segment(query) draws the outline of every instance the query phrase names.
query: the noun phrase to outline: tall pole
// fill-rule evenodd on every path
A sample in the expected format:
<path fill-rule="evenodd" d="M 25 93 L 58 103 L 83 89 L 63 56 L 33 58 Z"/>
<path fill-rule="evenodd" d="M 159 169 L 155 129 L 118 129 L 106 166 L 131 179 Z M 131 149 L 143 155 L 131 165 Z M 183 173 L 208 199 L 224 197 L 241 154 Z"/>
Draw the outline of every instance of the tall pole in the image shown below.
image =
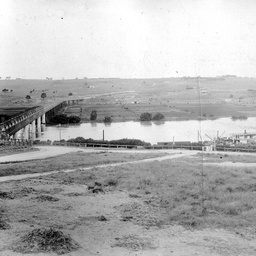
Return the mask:
<path fill-rule="evenodd" d="M 59 130 L 60 142 L 61 140 L 61 124 L 59 124 Z"/>
<path fill-rule="evenodd" d="M 103 131 L 103 142 L 104 140 L 104 129 Z"/>

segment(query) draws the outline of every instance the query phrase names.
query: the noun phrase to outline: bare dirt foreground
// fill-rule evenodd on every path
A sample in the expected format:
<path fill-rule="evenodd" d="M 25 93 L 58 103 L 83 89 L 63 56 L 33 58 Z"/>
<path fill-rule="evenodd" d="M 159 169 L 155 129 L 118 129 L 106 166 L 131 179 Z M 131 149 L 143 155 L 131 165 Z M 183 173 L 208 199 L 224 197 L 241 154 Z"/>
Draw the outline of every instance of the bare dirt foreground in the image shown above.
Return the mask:
<path fill-rule="evenodd" d="M 61 254 L 79 256 L 101 255 L 107 256 L 140 255 L 154 255 L 164 256 L 175 255 L 179 256 L 198 255 L 210 256 L 225 255 L 249 256 L 256 255 L 255 231 L 249 233 L 231 230 L 214 227 L 209 227 L 195 229 L 172 223 L 168 223 L 165 219 L 167 213 L 161 208 L 150 203 L 153 198 L 154 191 L 150 189 L 151 177 L 143 176 L 135 193 L 128 181 L 130 177 L 125 178 L 126 172 L 121 172 L 121 167 L 137 173 L 137 168 L 142 171 L 142 165 L 146 166 L 144 172 L 148 173 L 148 168 L 169 166 L 173 168 L 168 161 L 174 161 L 174 166 L 179 163 L 173 155 L 159 157 L 160 162 L 154 159 L 140 160 L 120 165 L 106 165 L 99 168 L 82 169 L 66 173 L 61 172 L 30 178 L 1 182 L 0 205 L 0 256 L 18 256 L 27 254 L 40 256 Z M 185 162 L 195 161 L 186 154 L 175 154 Z M 56 248 L 50 246 L 54 241 Z"/>

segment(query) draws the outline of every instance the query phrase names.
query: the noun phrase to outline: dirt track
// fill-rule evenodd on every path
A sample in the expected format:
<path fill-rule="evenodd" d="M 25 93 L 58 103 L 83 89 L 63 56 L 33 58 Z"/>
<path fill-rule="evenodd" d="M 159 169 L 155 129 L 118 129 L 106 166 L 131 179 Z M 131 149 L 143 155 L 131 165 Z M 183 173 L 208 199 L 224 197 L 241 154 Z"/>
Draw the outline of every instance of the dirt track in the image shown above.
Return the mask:
<path fill-rule="evenodd" d="M 6 162 L 25 161 L 30 160 L 41 159 L 56 156 L 61 154 L 65 154 L 71 152 L 76 152 L 80 151 L 89 152 L 96 152 L 92 149 L 85 149 L 65 147 L 38 147 L 40 151 L 29 153 L 25 153 L 13 155 L 2 157 L 2 163 Z M 176 151 L 165 151 L 171 153 L 175 152 L 177 154 L 171 154 L 169 155 L 152 158 L 134 161 L 116 163 L 110 164 L 106 164 L 82 168 L 78 168 L 81 170 L 89 170 L 95 168 L 93 167 L 101 168 L 117 166 L 125 164 L 134 164 L 139 163 L 156 161 L 160 161 L 177 158 L 196 154 L 198 152 L 192 151 L 186 151 L 182 152 Z M 15 180 L 19 180 L 23 179 L 36 177 L 49 175 L 60 172 L 58 171 L 50 171 L 52 172 L 37 173 L 20 175 L 0 177 L 0 182 Z M 130 150 L 121 151 L 115 150 L 109 150 L 115 152 L 130 153 L 130 152 L 134 153 L 134 151 Z M 69 169 L 61 171 L 67 173 L 76 171 L 78 169 Z M 145 151 L 135 151 L 142 153 L 150 153 L 150 151 L 143 150 Z M 105 151 L 107 150 L 102 150 Z"/>
<path fill-rule="evenodd" d="M 135 150 L 119 149 L 93 149 L 72 147 L 54 146 L 36 146 L 35 149 L 40 149 L 37 151 L 27 152 L 9 155 L 7 156 L 0 156 L 0 163 L 13 162 L 19 162 L 39 159 L 43 159 L 60 155 L 73 152 L 80 152 L 78 151 L 87 152 L 93 152 L 98 151 L 107 152 L 130 153 L 134 153 L 145 154 L 153 152 L 150 150 L 139 150 L 133 149 Z M 155 153 L 182 154 L 187 156 L 190 155 L 194 155 L 198 153 L 202 153 L 202 151 L 177 150 L 173 150 L 169 149 L 171 150 L 154 150 Z M 233 152 L 219 152 L 215 151 L 217 152 L 211 152 L 211 154 L 219 154 L 238 155 L 255 156 L 255 153 Z"/>

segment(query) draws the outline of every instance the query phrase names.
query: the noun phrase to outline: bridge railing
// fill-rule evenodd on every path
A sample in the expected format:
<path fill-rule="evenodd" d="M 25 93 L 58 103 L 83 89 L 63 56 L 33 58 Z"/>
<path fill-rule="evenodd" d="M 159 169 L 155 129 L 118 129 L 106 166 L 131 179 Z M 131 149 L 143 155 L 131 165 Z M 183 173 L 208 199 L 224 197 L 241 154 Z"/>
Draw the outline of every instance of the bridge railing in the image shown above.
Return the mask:
<path fill-rule="evenodd" d="M 11 118 L 1 123 L 0 124 L 0 131 L 2 131 L 6 129 L 7 126 L 8 128 L 10 124 L 12 126 L 16 124 L 16 121 L 21 121 L 24 119 L 22 118 L 27 118 L 27 117 L 32 115 L 43 109 L 44 108 L 40 106 L 37 106 L 24 111 L 20 113 L 19 113 Z"/>
<path fill-rule="evenodd" d="M 31 146 L 33 145 L 33 141 L 29 140 L 21 139 L 1 139 L 0 142 L 0 149 L 2 149 L 6 147 L 7 146 Z"/>

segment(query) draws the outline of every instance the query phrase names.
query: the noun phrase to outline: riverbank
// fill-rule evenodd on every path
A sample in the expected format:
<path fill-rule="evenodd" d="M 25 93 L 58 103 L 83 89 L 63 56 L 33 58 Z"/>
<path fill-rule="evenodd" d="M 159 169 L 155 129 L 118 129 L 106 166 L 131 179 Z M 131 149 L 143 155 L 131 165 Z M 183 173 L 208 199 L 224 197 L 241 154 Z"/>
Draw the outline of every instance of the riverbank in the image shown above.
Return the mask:
<path fill-rule="evenodd" d="M 255 117 L 255 108 L 252 106 L 239 106 L 232 104 L 194 103 L 175 103 L 171 105 L 163 104 L 148 104 L 144 103 L 130 104 L 125 104 L 97 103 L 91 104 L 88 100 L 77 105 L 67 107 L 60 112 L 69 116 L 74 115 L 81 117 L 81 122 L 86 123 L 91 122 L 90 117 L 91 110 L 97 110 L 97 118 L 95 122 L 103 122 L 105 117 L 106 116 L 110 116 L 113 122 L 140 121 L 140 114 L 147 112 L 153 115 L 157 113 L 163 114 L 165 118 L 160 122 L 169 121 L 176 121 L 199 120 L 215 120 L 221 118 L 229 118 L 243 116 L 243 118 L 248 117 Z"/>

